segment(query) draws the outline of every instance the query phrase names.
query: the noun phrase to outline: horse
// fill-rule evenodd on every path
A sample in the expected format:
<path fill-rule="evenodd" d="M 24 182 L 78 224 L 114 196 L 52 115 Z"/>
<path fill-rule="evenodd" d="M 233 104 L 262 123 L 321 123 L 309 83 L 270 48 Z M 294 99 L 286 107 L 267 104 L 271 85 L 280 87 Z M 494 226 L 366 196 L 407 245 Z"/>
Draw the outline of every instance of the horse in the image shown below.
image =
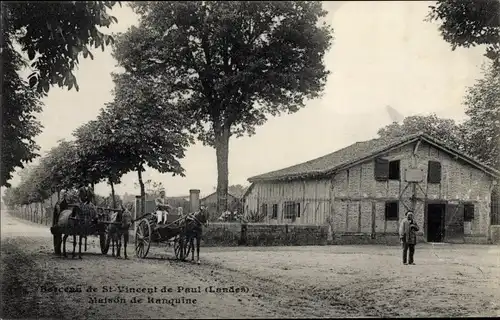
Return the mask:
<path fill-rule="evenodd" d="M 112 247 L 112 256 L 115 256 L 114 249 L 115 243 L 117 247 L 117 257 L 120 257 L 121 245 L 121 238 L 123 237 L 124 258 L 128 260 L 127 252 L 127 248 L 129 237 L 129 229 L 132 222 L 132 216 L 129 210 L 125 209 L 122 204 L 121 210 L 117 212 L 111 220 L 113 223 L 108 226 L 108 232 Z"/>
<path fill-rule="evenodd" d="M 58 230 L 58 234 L 63 235 L 62 239 L 63 249 L 63 256 L 67 258 L 66 245 L 67 238 L 71 235 L 73 236 L 73 247 L 72 258 L 75 258 L 76 244 L 77 243 L 76 238 L 79 237 L 79 251 L 78 255 L 81 260 L 82 258 L 81 250 L 82 245 L 82 241 L 89 233 L 93 223 L 96 218 L 95 209 L 91 204 L 68 204 L 66 209 L 61 210 L 61 206 L 56 206 L 54 212 L 57 216 L 53 218 L 56 223 L 54 226 Z M 55 252 L 60 254 L 60 249 Z M 60 242 L 57 246 L 60 247 Z"/>
<path fill-rule="evenodd" d="M 200 250 L 200 242 L 202 235 L 202 226 L 208 227 L 208 216 L 209 214 L 205 207 L 201 206 L 199 211 L 190 214 L 186 216 L 185 225 L 185 232 L 187 243 L 191 250 L 192 256 L 192 261 L 194 261 L 194 240 L 196 240 L 197 256 L 197 263 L 200 264 L 200 260 L 199 256 Z"/>

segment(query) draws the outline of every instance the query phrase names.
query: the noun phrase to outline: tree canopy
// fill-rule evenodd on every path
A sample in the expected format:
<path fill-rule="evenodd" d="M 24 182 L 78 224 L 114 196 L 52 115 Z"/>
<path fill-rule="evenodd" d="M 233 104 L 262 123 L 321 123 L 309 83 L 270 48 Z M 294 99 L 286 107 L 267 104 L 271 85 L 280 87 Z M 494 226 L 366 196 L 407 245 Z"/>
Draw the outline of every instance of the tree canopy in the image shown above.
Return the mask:
<path fill-rule="evenodd" d="M 7 27 L 6 33 L 7 39 L 16 41 L 27 54 L 33 72 L 29 77 L 30 86 L 36 86 L 39 92 L 48 92 L 51 85 L 78 89 L 77 81 L 73 71 L 79 62 L 79 55 L 93 57 L 89 49 L 100 47 L 103 51 L 105 46 L 113 43 L 114 39 L 110 36 L 99 31 L 99 27 L 108 27 L 118 20 L 107 13 L 118 1 L 70 1 L 63 4 L 56 2 L 32 2 L 9 1 L 2 4 L 2 9 Z"/>
<path fill-rule="evenodd" d="M 454 51 L 458 47 L 468 47 L 480 45 L 486 45 L 486 56 L 492 60 L 498 69 L 500 66 L 500 1 L 496 0 L 466 1 L 467 0 L 441 0 L 434 6 L 430 6 L 431 11 L 429 15 L 429 20 L 434 21 L 436 20 L 441 22 L 439 29 L 444 40 L 450 43 Z"/>
<path fill-rule="evenodd" d="M 465 136 L 467 143 L 467 150 L 469 154 L 473 155 L 485 163 L 495 168 L 500 168 L 500 70 L 492 67 L 486 67 L 484 70 L 484 77 L 479 79 L 475 84 L 468 89 L 465 97 L 464 104 L 466 108 L 466 114 L 470 117 L 464 124 L 465 132 Z"/>
<path fill-rule="evenodd" d="M 324 86 L 328 73 L 323 63 L 323 58 L 331 42 L 331 29 L 325 24 L 319 26 L 319 19 L 326 15 L 320 2 L 284 1 L 280 2 L 228 1 L 198 2 L 188 1 L 138 2 L 131 5 L 140 18 L 139 26 L 117 37 L 114 56 L 127 72 L 148 83 L 151 88 L 162 93 L 167 101 L 173 101 L 179 110 L 189 115 L 198 138 L 204 143 L 215 147 L 217 156 L 219 212 L 225 211 L 227 205 L 229 137 L 255 133 L 255 126 L 263 124 L 269 115 L 275 116 L 285 112 L 292 113 L 304 106 L 305 100 L 318 97 Z"/>
<path fill-rule="evenodd" d="M 450 119 L 439 118 L 435 113 L 430 115 L 424 116 L 419 115 L 406 117 L 401 123 L 394 122 L 378 130 L 378 135 L 382 138 L 395 138 L 410 134 L 414 134 L 419 132 L 423 132 L 444 142 L 448 145 L 458 150 L 464 151 L 465 147 L 463 139 L 463 130 L 461 126 L 457 124 L 454 120 Z"/>
<path fill-rule="evenodd" d="M 12 44 L 8 37 L 3 44 L 2 49 L 3 71 L 2 102 L 2 140 L 0 166 L 1 178 L 1 186 L 10 186 L 9 182 L 16 167 L 23 168 L 24 164 L 31 161 L 38 156 L 39 147 L 35 143 L 34 139 L 41 131 L 42 127 L 40 123 L 36 118 L 36 113 L 40 112 L 42 108 L 42 104 L 39 99 L 41 95 L 29 87 L 28 83 L 19 76 L 19 73 L 25 65 L 25 63 L 19 53 L 14 50 Z"/>
<path fill-rule="evenodd" d="M 1 21 L 2 33 L 0 40 L 3 69 L 2 116 L 2 127 L 1 186 L 9 186 L 9 182 L 16 167 L 22 168 L 24 164 L 31 161 L 38 156 L 38 148 L 33 138 L 41 132 L 41 126 L 35 118 L 36 113 L 42 110 L 40 99 L 49 91 L 51 84 L 78 90 L 78 85 L 73 71 L 78 65 L 80 56 L 92 58 L 91 47 L 104 49 L 105 45 L 113 44 L 113 38 L 99 31 L 99 27 L 108 27 L 114 22 L 118 21 L 106 12 L 115 5 L 116 1 L 73 1 L 62 4 L 58 2 L 4 1 L 1 4 L 2 17 Z M 31 70 L 28 82 L 20 76 L 20 72 L 26 69 Z M 24 58 L 16 49 L 17 48 L 26 53 Z"/>

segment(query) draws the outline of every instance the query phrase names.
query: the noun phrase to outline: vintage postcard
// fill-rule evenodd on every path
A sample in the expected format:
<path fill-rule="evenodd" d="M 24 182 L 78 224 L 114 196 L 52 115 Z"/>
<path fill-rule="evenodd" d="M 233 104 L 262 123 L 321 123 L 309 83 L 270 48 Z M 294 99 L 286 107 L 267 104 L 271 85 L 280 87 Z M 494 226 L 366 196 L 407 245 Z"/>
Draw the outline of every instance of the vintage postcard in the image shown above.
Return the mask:
<path fill-rule="evenodd" d="M 446 317 L 500 316 L 500 23 L 500 0 L 462 1 L 432 1 L 70 1 L 64 2 L 2 1 L 2 107 L 1 178 L 1 319 L 120 319 Z"/>

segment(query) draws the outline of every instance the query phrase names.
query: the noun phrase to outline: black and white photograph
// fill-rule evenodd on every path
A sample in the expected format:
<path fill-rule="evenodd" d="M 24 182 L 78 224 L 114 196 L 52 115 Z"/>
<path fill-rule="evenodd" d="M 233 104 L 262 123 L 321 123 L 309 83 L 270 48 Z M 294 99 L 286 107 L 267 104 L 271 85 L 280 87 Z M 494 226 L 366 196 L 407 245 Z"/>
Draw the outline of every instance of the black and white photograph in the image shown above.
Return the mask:
<path fill-rule="evenodd" d="M 172 319 L 500 317 L 500 0 L 442 0 L 438 1 L 1 1 L 1 96 L 0 319 Z"/>

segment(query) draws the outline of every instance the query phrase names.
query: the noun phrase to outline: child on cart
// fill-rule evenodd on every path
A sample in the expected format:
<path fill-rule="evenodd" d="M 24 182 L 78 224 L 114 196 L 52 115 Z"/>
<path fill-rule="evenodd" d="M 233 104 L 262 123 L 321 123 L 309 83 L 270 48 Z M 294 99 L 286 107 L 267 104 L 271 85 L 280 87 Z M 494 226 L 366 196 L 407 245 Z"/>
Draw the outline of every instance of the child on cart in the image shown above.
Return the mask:
<path fill-rule="evenodd" d="M 156 210 L 157 222 L 159 224 L 165 224 L 167 221 L 167 217 L 169 212 L 172 208 L 167 202 L 165 195 L 165 191 L 163 188 L 160 192 L 160 195 L 155 201 L 157 212 Z"/>

